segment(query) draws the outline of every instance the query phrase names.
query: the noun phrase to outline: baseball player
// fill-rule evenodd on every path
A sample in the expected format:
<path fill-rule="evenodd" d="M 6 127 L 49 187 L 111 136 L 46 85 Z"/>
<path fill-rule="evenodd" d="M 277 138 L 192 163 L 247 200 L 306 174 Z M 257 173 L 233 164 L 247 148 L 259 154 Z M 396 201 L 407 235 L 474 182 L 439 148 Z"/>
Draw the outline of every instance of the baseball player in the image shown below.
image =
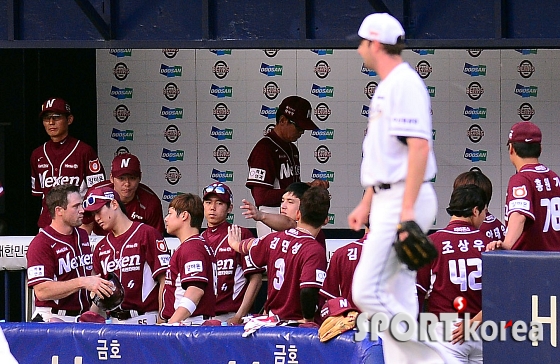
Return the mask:
<path fill-rule="evenodd" d="M 300 169 L 299 150 L 294 143 L 302 136 L 305 130 L 319 129 L 311 119 L 312 110 L 310 102 L 300 96 L 289 96 L 282 101 L 276 113 L 276 126 L 254 146 L 248 159 L 249 170 L 246 185 L 250 190 L 256 205 L 262 211 L 274 213 L 278 213 L 281 200 L 287 186 L 294 182 L 301 182 Z M 257 233 L 259 237 L 272 231 L 261 222 L 257 222 Z M 314 180 L 311 185 L 328 188 L 328 182 L 320 180 Z"/>
<path fill-rule="evenodd" d="M 507 144 L 510 159 L 517 172 L 509 180 L 506 196 L 505 217 L 507 228 L 507 233 L 503 241 L 493 241 L 488 245 L 487 250 L 502 249 L 544 251 L 560 251 L 560 226 L 557 222 L 558 200 L 560 196 L 560 179 L 558 175 L 547 167 L 539 162 L 542 148 L 541 144 L 542 134 L 538 126 L 530 122 L 518 122 L 510 130 Z"/>
<path fill-rule="evenodd" d="M 459 174 L 456 178 L 452 187 L 454 189 L 462 185 L 473 184 L 479 186 L 485 193 L 488 199 L 487 206 L 489 206 L 492 195 L 492 183 L 488 177 L 478 170 L 473 170 Z M 502 240 L 505 236 L 505 227 L 498 218 L 487 211 L 485 220 L 480 227 L 480 230 L 491 240 Z"/>
<path fill-rule="evenodd" d="M 110 180 L 104 181 L 96 184 L 91 188 L 103 187 L 107 186 L 113 189 L 119 194 L 120 200 L 125 206 L 127 215 L 131 221 L 135 221 L 142 222 L 155 228 L 163 235 L 165 231 L 161 201 L 155 193 L 147 186 L 140 182 L 142 175 L 140 161 L 135 155 L 127 153 L 114 156 L 111 166 Z M 106 235 L 105 231 L 95 223 L 92 214 L 86 213 L 84 219 L 85 229 L 98 235 Z"/>
<path fill-rule="evenodd" d="M 318 294 L 325 276 L 326 264 L 325 251 L 314 238 L 328 218 L 328 212 L 330 205 L 330 198 L 327 191 L 321 187 L 311 187 L 302 197 L 298 213 L 297 228 L 284 231 L 271 233 L 261 238 L 241 241 L 240 227 L 234 225 L 230 227 L 228 242 L 233 249 L 249 257 L 252 264 L 258 267 L 267 268 L 268 280 L 267 298 L 264 308 L 267 315 L 277 315 L 282 320 L 296 320 L 302 323 L 313 322 L 317 310 Z"/>
<path fill-rule="evenodd" d="M 49 225 L 51 220 L 46 204 L 45 197 L 52 187 L 62 184 L 72 184 L 78 186 L 83 197 L 88 188 L 105 179 L 105 173 L 97 155 L 93 148 L 81 141 L 69 135 L 69 126 L 74 120 L 69 104 L 61 98 L 50 98 L 43 103 L 39 116 L 50 139 L 32 152 L 30 160 L 31 164 L 31 179 L 32 195 L 42 197 L 42 208 L 38 223 L 39 228 L 43 228 Z"/>
<path fill-rule="evenodd" d="M 369 229 L 369 224 L 366 224 L 366 230 L 364 236 L 358 240 L 347 244 L 335 250 L 331 258 L 326 272 L 326 276 L 319 293 L 328 300 L 341 297 L 347 300 L 349 307 L 355 308 L 356 306 L 352 299 L 352 285 L 354 272 L 361 256 L 363 244 L 367 237 Z"/>
<path fill-rule="evenodd" d="M 262 284 L 262 270 L 247 264 L 247 260 L 229 246 L 227 241 L 229 224 L 226 220 L 228 215 L 232 210 L 233 195 L 230 188 L 225 184 L 217 182 L 203 188 L 203 196 L 204 216 L 207 221 L 208 228 L 202 233 L 202 237 L 213 250 L 217 265 L 217 283 L 218 291 L 216 301 L 216 314 L 215 319 L 226 321 L 230 324 L 240 324 L 243 318 L 250 310 L 255 300 L 257 294 Z M 241 227 L 243 240 L 254 237 L 249 230 Z"/>
<path fill-rule="evenodd" d="M 279 214 L 275 213 L 268 213 L 260 210 L 254 205 L 246 199 L 241 200 L 243 204 L 240 208 L 245 210 L 242 214 L 248 219 L 252 219 L 258 222 L 261 222 L 270 228 L 274 231 L 282 231 L 291 228 L 295 228 L 297 224 L 296 220 L 301 198 L 305 192 L 310 188 L 310 184 L 299 182 L 294 182 L 287 187 L 285 192 L 282 196 L 282 201 Z M 326 249 L 326 239 L 322 228 L 315 239 Z"/>
<path fill-rule="evenodd" d="M 464 312 L 459 313 L 460 319 L 464 318 L 464 313 L 469 313 L 473 318 L 482 308 L 482 253 L 491 239 L 479 229 L 486 217 L 488 199 L 483 189 L 473 184 L 459 186 L 454 189 L 450 199 L 449 206 L 446 210 L 451 217 L 449 224 L 445 228 L 430 235 L 431 239 L 438 251 L 438 256 L 430 265 L 426 265 L 417 272 L 417 288 L 419 308 L 422 312 L 425 303 L 427 307 L 426 312 L 430 312 L 438 316 L 442 313 L 455 313 L 454 299 L 462 296 L 467 304 Z M 456 345 L 444 340 L 443 334 L 444 330 L 443 323 L 438 323 L 436 327 L 438 338 L 444 342 L 444 346 L 448 351 L 449 355 L 454 357 L 462 363 L 482 363 L 482 341 L 471 341 Z"/>
<path fill-rule="evenodd" d="M 32 321 L 47 322 L 54 318 L 73 323 L 79 315 L 89 309 L 88 291 L 101 296 L 108 296 L 112 293 L 110 283 L 98 276 L 92 275 L 92 254 L 88 236 L 84 230 L 77 228 L 81 225 L 83 216 L 82 199 L 78 187 L 70 184 L 64 184 L 53 187 L 47 194 L 46 201 L 48 210 L 52 216 L 51 224 L 40 230 L 28 246 L 27 257 L 28 268 L 27 270 L 28 286 L 34 288 L 35 302 L 36 308 L 32 316 Z"/>
<path fill-rule="evenodd" d="M 183 325 L 200 325 L 215 315 L 217 288 L 217 272 L 216 261 L 213 250 L 199 233 L 203 221 L 204 213 L 203 204 L 199 196 L 187 193 L 175 197 L 171 202 L 165 220 L 167 233 L 177 236 L 182 243 L 174 253 L 166 273 L 164 297 L 164 304 L 161 316 L 170 324 L 179 323 Z"/>
<path fill-rule="evenodd" d="M 166 243 L 161 234 L 154 228 L 145 224 L 130 220 L 126 215 L 124 205 L 120 202 L 120 198 L 116 191 L 108 187 L 100 187 L 91 190 L 86 196 L 84 203 L 84 209 L 92 213 L 97 224 L 109 233 L 96 244 L 93 254 L 93 270 L 106 278 L 111 271 L 117 275 L 125 290 L 124 299 L 119 308 L 108 313 L 112 323 L 137 324 L 156 324 L 158 316 L 162 306 L 162 295 L 165 277 L 165 272 L 168 266 L 170 257 Z M 98 308 L 92 305 L 92 311 L 100 313 Z"/>
<path fill-rule="evenodd" d="M 363 142 L 363 155 L 361 171 L 361 183 L 366 190 L 361 201 L 348 217 L 349 226 L 357 232 L 369 218 L 370 232 L 364 244 L 361 257 L 355 271 L 352 289 L 353 301 L 361 311 L 369 314 L 383 313 L 390 319 L 398 313 L 404 313 L 416 318 L 418 309 L 415 293 L 416 275 L 399 261 L 393 246 L 399 221 L 415 220 L 425 232 L 431 226 L 436 215 L 437 205 L 435 190 L 429 181 L 436 175 L 436 165 L 432 142 L 432 131 L 430 99 L 423 81 L 409 64 L 403 61 L 401 54 L 404 47 L 404 31 L 399 21 L 387 13 L 377 13 L 366 16 L 357 32 L 361 40 L 358 51 L 367 67 L 375 70 L 381 79 L 370 104 L 367 133 Z M 440 363 L 445 361 L 443 349 L 436 344 L 421 342 L 415 337 L 405 342 L 396 341 L 388 332 L 382 332 L 385 363 Z"/>

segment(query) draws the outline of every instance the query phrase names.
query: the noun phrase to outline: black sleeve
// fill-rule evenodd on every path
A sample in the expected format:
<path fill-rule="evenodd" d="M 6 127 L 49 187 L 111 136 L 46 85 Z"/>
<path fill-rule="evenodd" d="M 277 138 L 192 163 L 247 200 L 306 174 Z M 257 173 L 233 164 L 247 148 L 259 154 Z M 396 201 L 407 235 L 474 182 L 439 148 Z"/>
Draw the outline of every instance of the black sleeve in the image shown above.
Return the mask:
<path fill-rule="evenodd" d="M 303 315 L 304 319 L 313 320 L 318 307 L 317 308 L 318 300 L 318 296 L 319 288 L 302 288 L 300 292 L 300 301 Z"/>

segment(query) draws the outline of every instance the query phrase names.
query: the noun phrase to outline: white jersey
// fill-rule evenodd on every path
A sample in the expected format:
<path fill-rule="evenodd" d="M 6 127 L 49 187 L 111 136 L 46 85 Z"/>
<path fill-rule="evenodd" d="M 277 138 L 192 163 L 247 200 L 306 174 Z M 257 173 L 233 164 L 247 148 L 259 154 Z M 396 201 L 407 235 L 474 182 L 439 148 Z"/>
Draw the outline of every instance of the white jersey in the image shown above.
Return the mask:
<path fill-rule="evenodd" d="M 408 148 L 396 137 L 415 137 L 428 140 L 430 145 L 430 152 L 424 177 L 425 181 L 431 180 L 435 175 L 437 171 L 435 156 L 433 150 L 431 110 L 430 99 L 424 83 L 408 63 L 403 62 L 393 69 L 385 79 L 380 82 L 370 103 L 367 134 L 363 142 L 363 156 L 361 168 L 361 183 L 363 187 L 375 186 L 385 183 L 390 184 L 406 180 L 408 164 Z"/>

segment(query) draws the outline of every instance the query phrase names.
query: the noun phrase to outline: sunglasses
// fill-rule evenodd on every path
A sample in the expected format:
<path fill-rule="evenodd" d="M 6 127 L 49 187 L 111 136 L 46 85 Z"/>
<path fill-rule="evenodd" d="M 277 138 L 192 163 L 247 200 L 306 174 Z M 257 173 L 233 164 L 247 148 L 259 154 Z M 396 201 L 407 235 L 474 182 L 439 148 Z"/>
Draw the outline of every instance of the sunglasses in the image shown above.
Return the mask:
<path fill-rule="evenodd" d="M 203 189 L 203 194 L 210 193 L 225 194 L 230 192 L 225 188 L 226 187 L 220 185 L 216 186 L 212 185 L 209 185 Z"/>
<path fill-rule="evenodd" d="M 62 117 L 62 115 L 60 114 L 50 114 L 48 115 L 44 115 L 42 118 L 43 121 L 46 122 L 50 121 L 52 119 L 53 121 L 57 121 L 61 119 Z"/>
<path fill-rule="evenodd" d="M 94 204 L 99 200 L 110 201 L 111 201 L 114 199 L 109 197 L 103 196 L 89 196 L 84 200 L 82 204 L 84 209 L 85 209 Z"/>

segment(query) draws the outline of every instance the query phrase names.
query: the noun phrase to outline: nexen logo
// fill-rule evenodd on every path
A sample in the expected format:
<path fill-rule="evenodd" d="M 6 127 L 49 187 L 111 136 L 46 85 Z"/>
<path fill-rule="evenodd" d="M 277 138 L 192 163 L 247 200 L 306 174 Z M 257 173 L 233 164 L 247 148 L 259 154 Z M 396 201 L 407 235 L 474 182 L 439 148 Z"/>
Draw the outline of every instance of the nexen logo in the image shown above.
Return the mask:
<path fill-rule="evenodd" d="M 334 95 L 334 87 L 330 86 L 320 86 L 316 84 L 312 84 L 311 94 L 316 96 L 320 98 L 331 97 L 335 96 Z"/>
<path fill-rule="evenodd" d="M 486 118 L 487 110 L 486 108 L 473 108 L 467 105 L 466 104 L 464 111 L 464 116 L 470 117 L 472 119 Z"/>
<path fill-rule="evenodd" d="M 67 176 L 60 176 L 56 177 L 46 176 L 47 170 L 39 175 L 40 184 L 42 188 L 52 188 L 52 187 L 64 184 L 71 184 L 77 186 L 81 184 L 80 177 L 75 176 L 71 177 Z"/>
<path fill-rule="evenodd" d="M 487 159 L 487 151 L 483 150 L 479 150 L 477 151 L 466 148 L 464 154 L 464 158 L 470 160 L 471 162 L 486 161 Z"/>
<path fill-rule="evenodd" d="M 273 107 L 268 107 L 264 105 L 262 105 L 261 108 L 260 115 L 267 118 L 268 119 L 275 119 L 276 117 L 277 108 Z"/>
<path fill-rule="evenodd" d="M 106 274 L 113 271 L 117 270 L 121 270 L 121 272 L 125 272 L 139 270 L 141 265 L 140 260 L 140 256 L 136 254 L 137 255 L 124 256 L 119 259 L 113 260 L 109 260 L 109 256 L 100 262 L 102 267 L 103 273 Z"/>
<path fill-rule="evenodd" d="M 324 130 L 320 129 L 316 129 L 311 132 L 311 135 L 319 140 L 333 139 L 334 135 L 334 129 L 326 129 Z"/>
<path fill-rule="evenodd" d="M 59 258 L 58 265 L 58 275 L 63 275 L 61 274 L 67 273 L 80 267 L 87 266 L 92 266 L 92 254 L 87 254 L 74 257 L 70 259 L 70 252 L 68 252 L 64 258 Z"/>

